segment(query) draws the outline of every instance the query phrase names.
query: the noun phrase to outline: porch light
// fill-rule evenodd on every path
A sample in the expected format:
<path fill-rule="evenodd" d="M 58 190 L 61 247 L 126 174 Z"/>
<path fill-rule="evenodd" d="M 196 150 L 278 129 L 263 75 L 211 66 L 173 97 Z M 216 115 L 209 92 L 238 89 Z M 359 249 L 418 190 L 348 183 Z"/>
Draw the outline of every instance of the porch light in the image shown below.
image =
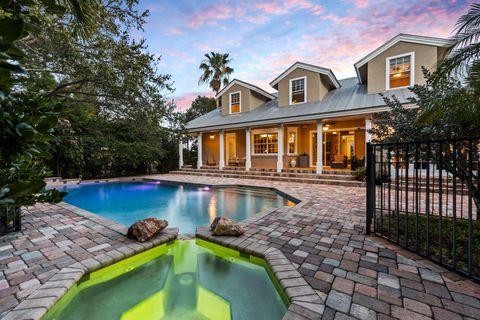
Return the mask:
<path fill-rule="evenodd" d="M 338 133 L 335 131 L 331 132 L 335 135 Z"/>
<path fill-rule="evenodd" d="M 323 127 L 323 131 L 326 131 L 330 128 L 327 127 Z"/>
<path fill-rule="evenodd" d="M 213 135 L 212 133 L 210 136 L 210 139 L 214 139 L 215 137 L 214 133 Z"/>

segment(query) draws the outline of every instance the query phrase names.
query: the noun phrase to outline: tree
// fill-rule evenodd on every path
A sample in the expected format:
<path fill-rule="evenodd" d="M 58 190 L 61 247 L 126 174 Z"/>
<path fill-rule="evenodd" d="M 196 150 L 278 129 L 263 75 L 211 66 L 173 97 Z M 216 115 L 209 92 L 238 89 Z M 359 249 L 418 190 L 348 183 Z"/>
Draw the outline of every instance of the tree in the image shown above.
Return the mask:
<path fill-rule="evenodd" d="M 217 95 L 222 85 L 226 86 L 230 81 L 229 77 L 235 70 L 228 65 L 231 61 L 228 53 L 216 53 L 212 52 L 204 55 L 205 59 L 201 63 L 199 67 L 202 73 L 199 80 L 199 84 L 204 84 L 208 83 L 209 86 Z"/>
<path fill-rule="evenodd" d="M 453 44 L 446 50 L 445 57 L 439 64 L 434 79 L 436 81 L 452 76 L 459 76 L 464 79 L 469 84 L 471 89 L 478 91 L 480 87 L 480 3 L 474 3 L 466 14 L 460 17 L 457 22 L 455 29 L 456 33 L 451 39 Z"/>
<path fill-rule="evenodd" d="M 41 30 L 44 25 L 39 16 L 62 20 L 64 24 L 74 26 L 77 36 L 87 35 L 95 26 L 96 20 L 95 10 L 97 2 L 93 0 L 41 1 L 36 2 L 17 0 L 0 2 L 0 232 L 10 231 L 12 220 L 17 231 L 20 227 L 20 216 L 19 207 L 26 205 L 31 205 L 38 201 L 47 202 L 59 202 L 65 194 L 54 190 L 45 190 L 44 178 L 49 174 L 44 161 L 50 156 L 51 142 L 53 138 L 53 130 L 57 124 L 59 106 L 58 101 L 39 96 L 31 92 L 18 91 L 19 80 L 25 72 L 23 64 L 27 56 L 18 45 L 20 40 L 32 36 Z"/>
<path fill-rule="evenodd" d="M 184 115 L 184 119 L 185 123 L 186 123 L 194 119 L 211 111 L 216 109 L 216 99 L 212 97 L 202 96 L 198 96 L 191 102 L 191 107 L 187 109 Z"/>

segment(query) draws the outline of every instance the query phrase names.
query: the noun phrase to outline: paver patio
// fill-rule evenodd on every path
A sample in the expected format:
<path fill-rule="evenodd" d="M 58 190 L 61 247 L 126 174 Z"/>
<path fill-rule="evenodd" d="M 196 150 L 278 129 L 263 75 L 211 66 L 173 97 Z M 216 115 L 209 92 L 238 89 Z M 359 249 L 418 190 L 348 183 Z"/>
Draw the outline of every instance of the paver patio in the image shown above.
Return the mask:
<path fill-rule="evenodd" d="M 232 247 L 253 250 L 261 245 L 277 248 L 282 251 L 288 260 L 279 262 L 271 268 L 287 290 L 296 291 L 305 280 L 313 290 L 306 290 L 293 302 L 294 306 L 286 315 L 285 319 L 376 319 L 480 319 L 480 286 L 379 238 L 365 236 L 365 192 L 364 188 L 225 178 L 173 175 L 158 175 L 147 178 L 216 185 L 235 184 L 274 187 L 303 201 L 297 206 L 269 210 L 245 220 L 247 231 L 241 238 L 219 237 L 212 239 L 204 229 L 199 229 L 197 235 Z M 24 231 L 0 239 L 0 317 L 37 289 L 39 285 L 57 273 L 59 269 L 81 260 L 103 255 L 112 256 L 130 246 L 145 248 L 126 239 L 118 230 L 119 225 L 100 219 L 81 215 L 57 205 L 35 205 L 24 218 Z M 290 278 L 288 270 L 292 265 L 298 272 L 292 273 L 296 278 Z"/>

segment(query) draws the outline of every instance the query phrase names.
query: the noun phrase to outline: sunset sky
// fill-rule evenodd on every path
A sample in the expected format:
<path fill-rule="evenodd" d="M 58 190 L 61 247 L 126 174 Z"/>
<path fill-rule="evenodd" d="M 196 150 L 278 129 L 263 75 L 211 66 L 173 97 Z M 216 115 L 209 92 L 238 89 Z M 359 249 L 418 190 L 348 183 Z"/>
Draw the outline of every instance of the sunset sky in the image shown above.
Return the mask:
<path fill-rule="evenodd" d="M 296 61 L 301 61 L 330 68 L 339 79 L 355 76 L 354 63 L 399 32 L 442 37 L 450 36 L 458 17 L 467 11 L 472 1 L 461 0 L 387 1 L 361 0 L 315 0 L 273 0 L 259 1 L 251 0 L 233 1 L 179 0 L 140 0 L 141 8 L 151 10 L 144 32 L 132 35 L 137 38 L 146 38 L 150 53 L 162 56 L 160 72 L 173 75 L 175 92 L 167 97 L 174 99 L 180 109 L 186 109 L 197 95 L 213 95 L 208 86 L 198 86 L 199 66 L 204 54 L 211 51 L 229 53 L 233 60 L 231 65 L 235 70 L 233 77 L 255 84 L 270 92 L 275 92 L 269 85 L 270 81 Z"/>

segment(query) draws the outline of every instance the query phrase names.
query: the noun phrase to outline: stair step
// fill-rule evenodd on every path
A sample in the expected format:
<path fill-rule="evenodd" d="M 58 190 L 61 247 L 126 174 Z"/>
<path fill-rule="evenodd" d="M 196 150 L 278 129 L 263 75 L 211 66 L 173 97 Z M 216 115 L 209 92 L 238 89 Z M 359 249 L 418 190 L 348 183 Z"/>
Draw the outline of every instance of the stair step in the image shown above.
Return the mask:
<path fill-rule="evenodd" d="M 233 178 L 252 179 L 277 181 L 302 183 L 321 184 L 337 185 L 348 186 L 357 186 L 361 187 L 365 185 L 364 182 L 353 180 L 341 180 L 330 178 L 330 177 L 325 179 L 322 175 L 315 175 L 311 174 L 311 177 L 306 178 L 304 177 L 297 177 L 281 176 L 278 172 L 277 175 L 265 175 L 253 174 L 250 172 L 243 172 L 246 173 L 240 176 L 238 173 L 227 172 L 223 171 L 215 172 L 209 172 L 206 170 L 183 170 L 172 171 L 169 173 L 173 174 L 177 174 L 201 176 Z"/>
<path fill-rule="evenodd" d="M 308 179 L 324 179 L 333 180 L 354 181 L 355 177 L 351 175 L 323 173 L 324 174 L 308 173 L 302 173 L 284 172 L 280 173 L 268 171 L 240 171 L 234 170 L 204 169 L 191 169 L 183 168 L 178 171 L 187 172 L 196 172 L 212 174 L 233 174 L 239 176 L 251 176 L 274 177 L 280 177 Z"/>

